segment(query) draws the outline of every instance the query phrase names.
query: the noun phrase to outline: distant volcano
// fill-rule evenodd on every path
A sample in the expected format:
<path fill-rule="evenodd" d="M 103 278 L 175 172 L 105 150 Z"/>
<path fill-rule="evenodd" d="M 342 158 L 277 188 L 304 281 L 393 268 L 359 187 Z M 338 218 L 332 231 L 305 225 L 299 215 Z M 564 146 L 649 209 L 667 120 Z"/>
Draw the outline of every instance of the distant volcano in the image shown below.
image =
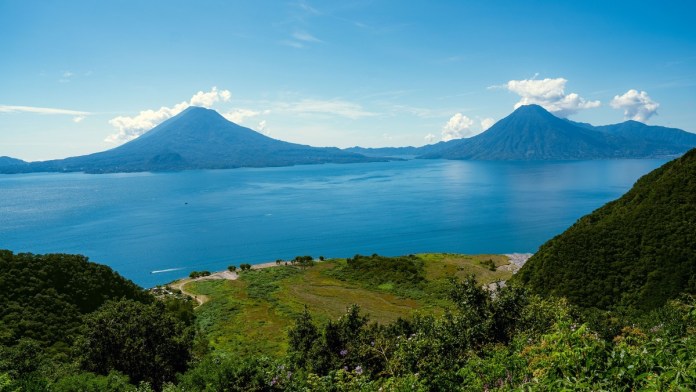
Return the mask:
<path fill-rule="evenodd" d="M 360 154 L 343 151 L 337 148 L 319 148 L 276 140 L 227 120 L 214 110 L 197 107 L 189 107 L 176 116 L 162 123 L 136 139 L 110 150 L 88 155 L 50 161 L 26 163 L 22 161 L 8 161 L 7 165 L 0 164 L 0 172 L 58 171 L 63 172 L 81 171 L 91 173 L 156 171 L 170 171 L 194 169 L 219 169 L 245 167 L 264 167 L 327 163 L 348 163 L 381 161 L 385 159 L 366 157 Z"/>
<path fill-rule="evenodd" d="M 538 105 L 526 105 L 519 108 L 511 114 L 495 124 L 485 132 L 471 138 L 454 140 L 439 146 L 438 151 L 423 151 L 422 158 L 434 158 L 484 160 L 560 160 L 583 159 L 633 158 L 668 157 L 680 155 L 696 146 L 696 135 L 678 129 L 650 126 L 633 121 L 599 127 L 574 122 L 556 117 Z"/>

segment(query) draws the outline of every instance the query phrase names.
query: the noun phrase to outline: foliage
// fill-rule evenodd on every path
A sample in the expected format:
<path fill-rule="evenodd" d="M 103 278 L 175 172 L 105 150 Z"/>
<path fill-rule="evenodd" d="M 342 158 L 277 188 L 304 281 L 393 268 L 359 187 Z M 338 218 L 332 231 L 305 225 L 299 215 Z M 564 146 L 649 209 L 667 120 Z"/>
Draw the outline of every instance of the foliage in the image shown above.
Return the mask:
<path fill-rule="evenodd" d="M 133 382 L 147 381 L 158 389 L 164 382 L 174 380 L 175 374 L 186 370 L 193 339 L 193 331 L 166 311 L 165 305 L 159 302 L 151 304 L 143 304 L 130 300 L 122 300 L 107 303 L 85 319 L 85 332 L 77 344 L 82 366 L 87 370 L 102 374 L 116 370 L 128 375 Z"/>
<path fill-rule="evenodd" d="M 195 279 L 201 277 L 210 276 L 212 272 L 208 271 L 192 271 L 189 275 L 189 276 L 191 279 Z"/>
<path fill-rule="evenodd" d="M 581 219 L 562 234 L 544 244 L 512 280 L 544 296 L 553 295 L 566 298 L 572 303 L 588 309 L 594 307 L 604 310 L 613 310 L 627 315 L 640 314 L 659 307 L 682 292 L 696 293 L 696 215 L 696 150 L 692 150 L 680 158 L 666 164 L 641 178 L 628 193 Z"/>
<path fill-rule="evenodd" d="M 109 267 L 90 262 L 86 257 L 79 255 L 56 254 L 36 255 L 28 253 L 15 254 L 6 250 L 0 250 L 0 313 L 0 345 L 11 346 L 26 338 L 39 342 L 45 347 L 52 347 L 57 350 L 68 348 L 81 325 L 81 316 L 95 310 L 108 300 L 122 297 L 144 302 L 150 302 L 154 299 L 142 289 L 119 275 Z"/>
<path fill-rule="evenodd" d="M 397 287 L 400 294 L 405 294 L 409 291 L 421 290 L 425 285 L 424 262 L 418 257 L 413 255 L 394 257 L 387 257 L 374 254 L 370 256 L 363 256 L 358 254 L 352 258 L 348 258 L 344 265 L 329 272 L 330 276 L 349 281 L 358 283 L 365 287 L 374 289 L 391 290 Z"/>
<path fill-rule="evenodd" d="M 294 265 L 298 265 L 303 268 L 309 267 L 314 265 L 314 260 L 312 256 L 307 255 L 305 256 L 297 256 L 290 262 Z"/>

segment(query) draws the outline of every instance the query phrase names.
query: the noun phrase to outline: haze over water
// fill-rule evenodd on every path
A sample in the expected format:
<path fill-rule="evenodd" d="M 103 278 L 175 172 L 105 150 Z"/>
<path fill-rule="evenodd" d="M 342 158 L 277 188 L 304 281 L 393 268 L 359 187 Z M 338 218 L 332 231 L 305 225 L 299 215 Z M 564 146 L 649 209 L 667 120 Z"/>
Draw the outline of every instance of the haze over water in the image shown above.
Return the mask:
<path fill-rule="evenodd" d="M 0 247 L 19 252 L 46 253 L 80 253 L 97 262 L 106 264 L 146 288 L 187 275 L 192 270 L 221 270 L 232 264 L 265 262 L 302 255 L 348 257 L 358 253 L 392 255 L 426 252 L 487 253 L 536 252 L 539 246 L 574 223 L 578 218 L 625 193 L 639 177 L 663 164 L 665 160 L 614 160 L 558 162 L 498 162 L 415 160 L 398 162 L 338 165 L 317 165 L 275 168 L 97 175 L 77 174 L 0 175 Z"/>

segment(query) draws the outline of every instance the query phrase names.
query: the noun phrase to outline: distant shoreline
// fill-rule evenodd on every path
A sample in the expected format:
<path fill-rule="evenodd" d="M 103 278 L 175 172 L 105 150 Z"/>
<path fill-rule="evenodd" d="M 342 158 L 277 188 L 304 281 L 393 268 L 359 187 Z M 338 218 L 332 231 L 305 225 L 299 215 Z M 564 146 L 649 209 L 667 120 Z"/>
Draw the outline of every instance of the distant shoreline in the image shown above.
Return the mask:
<path fill-rule="evenodd" d="M 239 278 L 239 273 L 235 271 L 224 270 L 213 272 L 209 275 L 194 278 L 188 277 L 179 278 L 167 284 L 161 285 L 159 286 L 168 286 L 177 288 L 183 292 L 183 286 L 193 281 L 216 280 L 220 280 L 224 279 L 229 280 L 235 280 Z M 509 253 L 500 255 L 506 256 L 510 262 L 511 272 L 516 273 L 534 253 Z M 283 266 L 292 265 L 290 260 L 283 260 L 279 263 L 274 261 L 254 264 L 251 264 L 251 269 L 256 270 L 279 266 Z M 318 259 L 314 259 L 314 262 L 323 262 Z"/>

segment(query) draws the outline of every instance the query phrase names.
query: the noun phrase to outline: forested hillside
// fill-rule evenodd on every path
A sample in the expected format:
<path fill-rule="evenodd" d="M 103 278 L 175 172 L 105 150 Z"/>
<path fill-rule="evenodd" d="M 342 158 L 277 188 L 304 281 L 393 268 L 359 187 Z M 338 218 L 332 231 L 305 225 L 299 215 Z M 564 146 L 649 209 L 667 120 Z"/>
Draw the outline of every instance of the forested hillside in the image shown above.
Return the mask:
<path fill-rule="evenodd" d="M 513 286 L 500 289 L 493 295 L 464 270 L 478 271 L 482 279 L 503 263 L 491 256 L 417 255 L 389 258 L 376 255 L 297 266 L 290 265 L 242 272 L 237 290 L 220 291 L 196 312 L 207 333 L 196 328 L 190 301 L 179 301 L 179 293 L 154 299 L 106 267 L 94 265 L 81 256 L 13 254 L 2 251 L 3 279 L 14 277 L 2 301 L 11 298 L 16 305 L 3 309 L 4 324 L 0 356 L 0 391 L 117 391 L 121 392 L 260 391 L 407 391 L 648 390 L 692 390 L 696 385 L 696 302 L 690 296 L 671 302 L 606 338 L 579 319 L 572 305 L 561 299 L 545 299 Z M 381 315 L 369 315 L 356 306 L 349 306 L 341 318 L 319 319 L 315 310 L 324 310 L 331 298 L 296 313 L 282 294 L 287 288 L 300 297 L 308 288 L 300 284 L 306 276 L 315 282 L 313 290 L 342 278 L 341 293 L 358 292 L 383 300 L 389 295 L 438 299 L 449 304 L 444 312 L 414 314 L 381 323 L 372 322 Z M 221 344 L 210 350 L 205 342 L 217 331 L 216 339 L 230 339 L 246 331 L 241 324 L 227 328 L 232 318 L 244 319 L 251 331 L 282 320 L 272 313 L 295 312 L 294 320 L 276 326 L 276 336 L 286 342 L 287 351 L 265 355 L 255 351 L 228 351 Z M 45 339 L 64 326 L 69 332 L 50 348 L 31 337 L 42 338 L 40 331 L 47 331 Z M 28 337 L 26 331 L 7 327 L 43 323 Z M 74 318 L 60 319 L 58 310 L 73 308 Z M 24 287 L 17 284 L 19 274 L 32 281 Z M 136 299 L 105 300 L 122 294 Z M 46 266 L 67 268 L 64 275 Z M 55 305 L 55 310 L 37 304 L 42 301 Z M 82 301 L 93 294 L 101 300 Z M 56 296 L 61 301 L 49 302 L 47 296 Z M 373 312 L 379 310 L 367 298 Z M 37 274 L 27 266 L 46 272 Z M 28 312 L 16 310 L 24 305 Z"/>
<path fill-rule="evenodd" d="M 572 303 L 585 308 L 613 309 L 640 312 L 658 307 L 683 292 L 696 294 L 696 150 L 692 150 L 680 158 L 670 162 L 641 178 L 628 193 L 581 219 L 566 231 L 544 244 L 515 277 L 514 281 L 539 294 L 565 297 Z"/>
<path fill-rule="evenodd" d="M 189 302 L 172 299 L 157 302 L 152 295 L 106 266 L 91 262 L 82 255 L 56 254 L 37 255 L 28 253 L 15 254 L 7 250 L 0 250 L 0 391 L 81 391 L 126 390 L 130 385 L 142 382 L 157 389 L 164 382 L 174 380 L 176 373 L 185 371 L 191 355 L 194 336 L 192 307 Z"/>
<path fill-rule="evenodd" d="M 12 346 L 23 338 L 29 338 L 48 346 L 60 343 L 69 345 L 81 323 L 81 316 L 94 311 L 108 300 L 124 298 L 145 302 L 152 302 L 152 297 L 140 287 L 120 276 L 109 267 L 91 262 L 84 256 L 61 254 L 36 255 L 27 253 L 14 254 L 6 250 L 0 250 L 0 304 L 0 343 Z"/>

